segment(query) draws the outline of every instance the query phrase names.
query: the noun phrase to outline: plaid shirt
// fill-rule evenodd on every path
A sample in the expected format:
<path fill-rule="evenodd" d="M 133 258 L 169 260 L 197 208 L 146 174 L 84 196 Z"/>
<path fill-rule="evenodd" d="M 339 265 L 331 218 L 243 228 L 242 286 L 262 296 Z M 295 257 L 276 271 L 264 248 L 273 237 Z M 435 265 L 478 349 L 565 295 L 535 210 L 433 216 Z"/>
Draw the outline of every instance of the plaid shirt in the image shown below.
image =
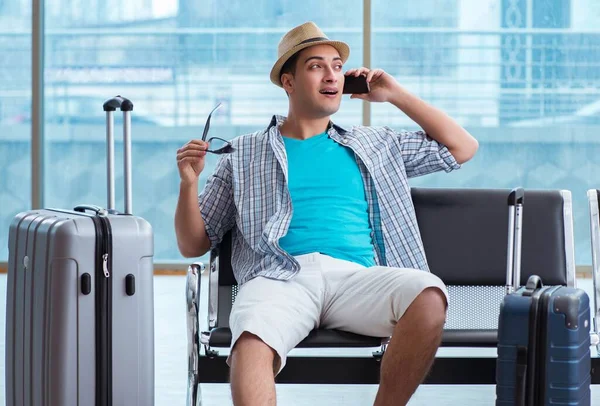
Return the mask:
<path fill-rule="evenodd" d="M 232 230 L 232 266 L 236 280 L 240 286 L 258 275 L 283 280 L 291 279 L 300 269 L 298 262 L 278 245 L 278 240 L 286 234 L 292 215 L 292 204 L 287 183 L 287 157 L 279 126 L 285 118 L 275 115 L 267 129 L 235 138 L 232 142 L 235 152 L 222 156 L 198 198 L 201 212 L 213 250 L 227 231 Z M 447 148 L 429 137 L 422 131 L 409 132 L 405 131 L 398 132 L 387 127 L 354 127 L 350 131 L 332 123 L 326 131 L 333 140 L 353 150 L 364 181 L 376 261 L 378 265 L 419 269 L 429 271 L 411 197 L 408 178 L 419 176 L 442 170 L 449 172 L 460 167 Z"/>

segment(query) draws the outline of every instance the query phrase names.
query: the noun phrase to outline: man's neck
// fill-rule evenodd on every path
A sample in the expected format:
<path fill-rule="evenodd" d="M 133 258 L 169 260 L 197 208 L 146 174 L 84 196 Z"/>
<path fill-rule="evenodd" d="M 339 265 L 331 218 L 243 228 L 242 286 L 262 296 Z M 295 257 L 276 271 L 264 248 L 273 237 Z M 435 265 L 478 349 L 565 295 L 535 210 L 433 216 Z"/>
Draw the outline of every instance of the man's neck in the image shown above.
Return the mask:
<path fill-rule="evenodd" d="M 294 115 L 290 112 L 290 113 L 279 129 L 281 134 L 286 137 L 304 140 L 325 132 L 330 121 L 330 117 L 318 118 L 319 119 L 309 118 L 301 118 Z"/>

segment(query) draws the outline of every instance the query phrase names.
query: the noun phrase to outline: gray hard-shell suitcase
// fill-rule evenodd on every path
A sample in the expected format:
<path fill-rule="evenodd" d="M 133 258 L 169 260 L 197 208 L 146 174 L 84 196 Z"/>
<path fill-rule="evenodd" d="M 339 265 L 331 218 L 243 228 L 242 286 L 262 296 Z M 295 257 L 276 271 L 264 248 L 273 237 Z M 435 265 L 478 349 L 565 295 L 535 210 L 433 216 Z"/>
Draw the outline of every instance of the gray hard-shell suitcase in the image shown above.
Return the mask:
<path fill-rule="evenodd" d="M 131 215 L 131 166 L 130 113 L 133 107 L 128 99 L 116 97 L 103 104 L 107 116 L 108 196 L 108 210 L 93 206 L 79 206 L 71 210 L 48 209 L 27 211 L 16 216 L 10 227 L 6 320 L 6 406 L 56 406 L 60 405 L 99 406 L 126 405 L 150 406 L 154 403 L 153 235 L 150 224 L 141 218 Z M 114 211 L 114 158 L 113 113 L 119 107 L 124 113 L 125 191 L 126 210 L 124 214 Z"/>

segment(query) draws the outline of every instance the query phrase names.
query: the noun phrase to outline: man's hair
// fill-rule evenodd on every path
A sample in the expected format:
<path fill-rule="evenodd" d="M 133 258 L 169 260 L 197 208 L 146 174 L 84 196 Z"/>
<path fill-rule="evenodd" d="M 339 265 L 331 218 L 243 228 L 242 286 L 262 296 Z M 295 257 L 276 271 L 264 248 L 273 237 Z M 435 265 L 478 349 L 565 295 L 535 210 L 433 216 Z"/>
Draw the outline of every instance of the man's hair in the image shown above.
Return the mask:
<path fill-rule="evenodd" d="M 295 75 L 296 71 L 296 66 L 300 52 L 301 51 L 298 51 L 289 58 L 284 64 L 281 69 L 280 74 L 280 79 L 283 74 L 288 73 L 292 73 L 290 74 Z"/>

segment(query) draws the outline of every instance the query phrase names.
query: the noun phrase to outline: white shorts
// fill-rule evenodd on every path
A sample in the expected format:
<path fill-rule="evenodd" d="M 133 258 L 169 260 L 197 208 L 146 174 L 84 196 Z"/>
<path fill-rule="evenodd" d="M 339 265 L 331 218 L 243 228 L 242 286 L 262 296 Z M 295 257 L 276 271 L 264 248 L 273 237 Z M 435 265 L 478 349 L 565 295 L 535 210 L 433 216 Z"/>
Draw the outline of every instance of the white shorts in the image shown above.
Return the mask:
<path fill-rule="evenodd" d="M 242 285 L 234 303 L 230 316 L 230 326 L 232 334 L 232 347 L 243 332 L 254 334 L 276 351 L 279 357 L 274 366 L 277 375 L 285 365 L 287 353 L 294 348 L 315 328 L 336 329 L 376 337 L 390 337 L 397 322 L 415 298 L 425 289 L 431 287 L 439 288 L 445 295 L 448 302 L 448 294 L 444 283 L 435 275 L 421 270 L 375 266 L 368 268 L 358 264 L 317 253 L 296 256 L 302 270 L 292 279 L 285 282 L 258 276 Z M 230 356 L 226 361 L 230 366 Z"/>

